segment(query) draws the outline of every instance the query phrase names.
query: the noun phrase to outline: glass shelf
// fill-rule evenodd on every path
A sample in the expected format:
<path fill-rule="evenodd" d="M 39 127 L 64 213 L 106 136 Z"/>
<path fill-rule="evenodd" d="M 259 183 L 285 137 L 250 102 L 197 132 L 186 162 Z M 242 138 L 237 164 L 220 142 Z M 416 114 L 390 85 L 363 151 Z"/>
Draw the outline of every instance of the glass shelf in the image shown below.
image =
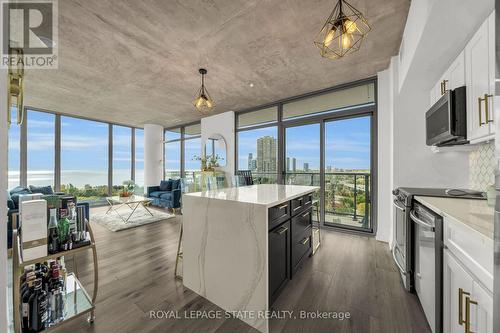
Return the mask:
<path fill-rule="evenodd" d="M 53 325 L 44 330 L 43 332 L 47 332 L 58 327 L 62 323 L 90 312 L 94 307 L 92 303 L 91 299 L 85 290 L 80 282 L 73 273 L 69 273 L 66 278 L 66 290 L 67 290 L 65 298 L 65 315 L 64 319 Z"/>

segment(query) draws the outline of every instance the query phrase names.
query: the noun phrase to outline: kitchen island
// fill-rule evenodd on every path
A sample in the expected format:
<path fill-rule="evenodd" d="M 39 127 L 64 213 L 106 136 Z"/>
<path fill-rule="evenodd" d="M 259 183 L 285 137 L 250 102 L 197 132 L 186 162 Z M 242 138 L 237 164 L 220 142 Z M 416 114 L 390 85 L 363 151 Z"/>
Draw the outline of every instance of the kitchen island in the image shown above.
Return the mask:
<path fill-rule="evenodd" d="M 183 282 L 185 286 L 262 332 L 268 332 L 268 311 L 272 303 L 298 268 L 311 255 L 312 213 L 313 194 L 320 187 L 308 186 L 263 184 L 184 194 L 183 199 Z"/>

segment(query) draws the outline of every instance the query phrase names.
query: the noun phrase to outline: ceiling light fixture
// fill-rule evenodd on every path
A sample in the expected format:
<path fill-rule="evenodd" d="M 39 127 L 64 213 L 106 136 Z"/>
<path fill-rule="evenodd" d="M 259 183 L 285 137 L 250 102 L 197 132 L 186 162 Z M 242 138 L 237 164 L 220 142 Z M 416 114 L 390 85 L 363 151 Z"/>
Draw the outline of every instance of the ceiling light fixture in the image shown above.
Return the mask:
<path fill-rule="evenodd" d="M 215 106 L 215 104 L 212 98 L 210 97 L 208 92 L 204 84 L 204 77 L 207 73 L 207 69 L 201 68 L 200 67 L 199 72 L 201 75 L 201 86 L 199 90 L 196 98 L 193 103 L 195 107 L 200 113 L 205 114 L 209 113 Z"/>
<path fill-rule="evenodd" d="M 366 35 L 371 29 L 366 19 L 361 12 L 344 0 L 339 0 L 317 37 L 314 43 L 320 50 L 321 57 L 332 59 L 338 59 L 359 50 Z"/>

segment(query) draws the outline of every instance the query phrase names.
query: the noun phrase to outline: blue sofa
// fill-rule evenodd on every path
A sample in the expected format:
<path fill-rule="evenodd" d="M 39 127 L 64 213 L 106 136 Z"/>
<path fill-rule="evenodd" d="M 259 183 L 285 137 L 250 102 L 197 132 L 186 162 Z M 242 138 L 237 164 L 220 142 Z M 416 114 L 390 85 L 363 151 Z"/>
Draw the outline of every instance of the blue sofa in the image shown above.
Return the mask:
<path fill-rule="evenodd" d="M 181 194 L 181 179 L 169 179 L 161 182 L 159 186 L 152 186 L 147 188 L 147 197 L 152 199 L 152 204 L 156 206 L 169 208 L 174 209 L 180 208 Z"/>
<path fill-rule="evenodd" d="M 58 196 L 67 195 L 63 192 L 54 192 L 50 186 L 42 187 L 38 187 L 30 186 L 30 188 L 20 186 L 19 186 L 7 191 L 7 196 L 8 216 L 7 227 L 8 231 L 7 235 L 8 245 L 8 249 L 12 248 L 12 241 L 13 219 L 14 214 L 18 213 L 19 209 L 19 205 L 18 201 L 19 195 L 26 194 L 40 193 L 44 196 L 52 196 L 56 195 Z M 90 206 L 88 202 L 77 202 L 77 206 L 81 206 L 85 207 L 85 212 L 88 220 L 90 217 Z"/>

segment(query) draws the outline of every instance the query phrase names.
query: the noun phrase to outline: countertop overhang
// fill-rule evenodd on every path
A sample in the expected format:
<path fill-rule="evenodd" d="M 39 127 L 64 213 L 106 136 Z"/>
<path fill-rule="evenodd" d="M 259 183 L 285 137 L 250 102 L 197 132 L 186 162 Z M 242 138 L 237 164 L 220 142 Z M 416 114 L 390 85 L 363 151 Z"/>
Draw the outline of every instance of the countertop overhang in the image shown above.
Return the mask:
<path fill-rule="evenodd" d="M 240 202 L 271 207 L 312 192 L 318 191 L 320 188 L 316 186 L 284 185 L 272 184 L 261 184 L 255 185 L 218 189 L 209 191 L 197 192 L 184 194 L 185 196 L 230 201 Z"/>
<path fill-rule="evenodd" d="M 415 196 L 415 200 L 426 206 L 438 214 L 449 217 L 468 226 L 472 229 L 493 240 L 494 234 L 494 208 L 487 205 L 487 200 L 466 199 L 454 198 L 433 197 Z"/>

